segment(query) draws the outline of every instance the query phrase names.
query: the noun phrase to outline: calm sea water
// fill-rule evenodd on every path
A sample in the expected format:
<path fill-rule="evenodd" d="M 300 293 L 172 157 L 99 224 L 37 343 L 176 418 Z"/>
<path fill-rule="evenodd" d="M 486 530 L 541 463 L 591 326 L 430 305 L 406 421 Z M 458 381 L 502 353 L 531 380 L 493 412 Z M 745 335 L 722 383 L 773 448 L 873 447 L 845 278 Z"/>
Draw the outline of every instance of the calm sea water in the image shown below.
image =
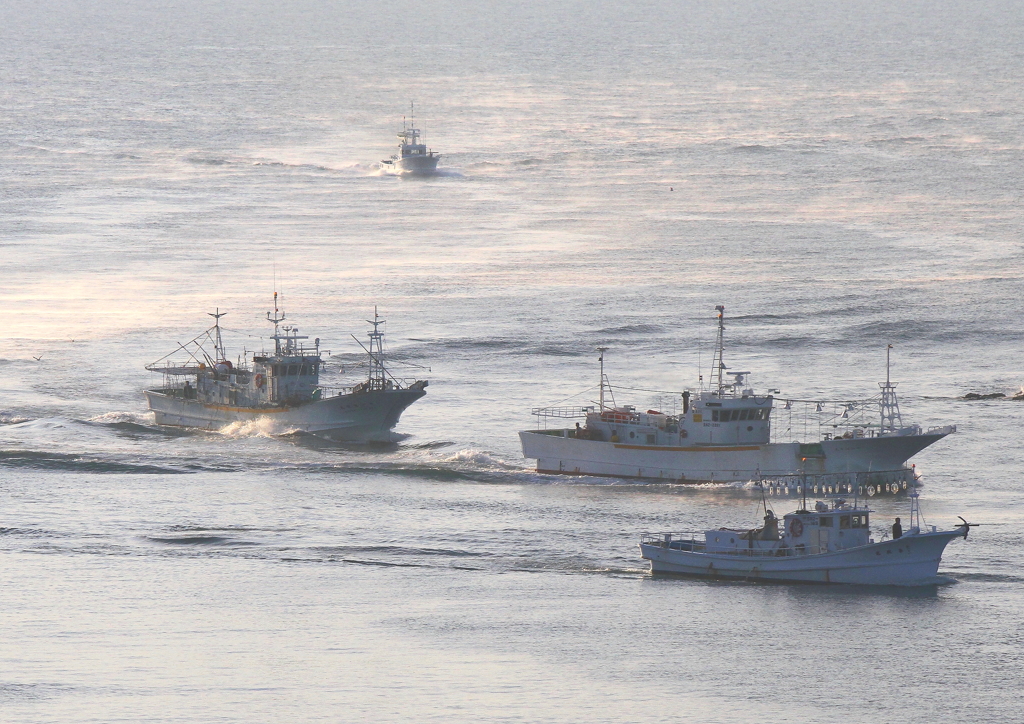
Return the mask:
<path fill-rule="evenodd" d="M 1016 3 L 748 2 L 357 3 L 9 2 L 0 7 L 0 303 L 0 709 L 4 722 L 565 721 L 892 722 L 911 718 L 1019 722 L 1024 617 L 1020 440 L 1024 403 L 959 400 L 967 391 L 1013 393 L 1022 386 L 1024 27 Z M 918 456 L 927 522 L 950 527 L 959 515 L 986 524 L 949 546 L 940 571 L 955 582 L 921 590 L 868 590 L 651 579 L 635 548 L 640 531 L 749 524 L 757 496 L 744 486 L 691 488 L 536 475 L 520 454 L 516 431 L 534 425 L 529 408 L 566 399 L 597 383 L 596 346 L 608 346 L 608 375 L 621 387 L 681 391 L 709 364 L 715 304 L 728 308 L 727 362 L 789 398 L 861 399 L 876 394 L 889 342 L 905 420 L 959 430 Z M 294 322 L 333 351 L 328 379 L 352 381 L 366 320 L 379 306 L 395 359 L 424 366 L 402 373 L 432 382 L 398 427 L 408 437 L 393 450 L 330 446 L 249 424 L 201 434 L 155 428 L 140 392 L 156 380 L 143 367 L 201 331 L 219 306 L 230 350 L 259 348 L 275 283 Z M 389 155 L 411 100 L 428 144 L 443 155 L 439 177 L 410 181 L 375 174 L 374 162 Z M 662 407 L 676 397 L 619 389 L 620 402 Z M 905 511 L 905 502 L 874 500 L 878 527 Z"/>

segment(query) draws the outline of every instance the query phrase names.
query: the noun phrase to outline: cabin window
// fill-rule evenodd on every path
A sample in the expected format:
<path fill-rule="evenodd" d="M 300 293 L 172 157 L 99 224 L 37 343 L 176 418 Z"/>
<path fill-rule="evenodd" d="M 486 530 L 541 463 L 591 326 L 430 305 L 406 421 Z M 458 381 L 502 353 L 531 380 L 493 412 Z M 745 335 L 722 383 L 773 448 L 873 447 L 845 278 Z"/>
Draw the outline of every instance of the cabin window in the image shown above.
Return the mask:
<path fill-rule="evenodd" d="M 851 515 L 841 515 L 840 518 L 840 523 L 839 527 L 842 529 L 849 529 L 851 526 Z"/>
<path fill-rule="evenodd" d="M 738 418 L 742 421 L 744 421 L 750 419 L 750 413 L 751 411 L 747 409 L 742 409 L 744 410 L 741 410 L 740 418 Z"/>
<path fill-rule="evenodd" d="M 833 517 L 820 517 L 819 522 L 819 527 L 833 527 Z"/>
<path fill-rule="evenodd" d="M 276 364 L 272 366 L 272 372 L 273 376 L 280 376 L 281 374 L 281 365 Z"/>
<path fill-rule="evenodd" d="M 297 375 L 298 373 L 298 365 L 293 364 L 288 366 L 288 375 L 293 376 Z"/>
<path fill-rule="evenodd" d="M 867 515 L 852 515 L 852 528 L 867 528 L 868 524 Z"/>
<path fill-rule="evenodd" d="M 304 376 L 309 374 L 309 366 L 305 364 L 304 364 L 302 365 L 301 365 L 299 374 Z"/>
<path fill-rule="evenodd" d="M 741 410 L 734 410 L 732 411 L 731 420 L 733 421 L 737 421 L 741 418 L 740 417 Z"/>
<path fill-rule="evenodd" d="M 719 410 L 716 409 L 711 411 L 712 413 L 712 421 L 715 422 L 719 422 Z"/>

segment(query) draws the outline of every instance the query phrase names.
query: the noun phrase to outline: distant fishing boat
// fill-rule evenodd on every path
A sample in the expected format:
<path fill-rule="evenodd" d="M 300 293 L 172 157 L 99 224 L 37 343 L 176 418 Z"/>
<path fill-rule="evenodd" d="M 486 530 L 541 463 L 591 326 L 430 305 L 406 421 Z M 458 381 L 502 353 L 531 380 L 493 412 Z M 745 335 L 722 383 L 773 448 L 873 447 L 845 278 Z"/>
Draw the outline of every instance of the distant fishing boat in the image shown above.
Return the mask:
<path fill-rule="evenodd" d="M 425 175 L 435 173 L 441 155 L 429 149 L 420 140 L 421 130 L 415 127 L 414 112 L 414 107 L 411 103 L 410 120 L 408 126 L 403 116 L 403 131 L 397 134 L 400 141 L 398 153 L 380 162 L 379 168 L 386 173 L 397 174 Z"/>
<path fill-rule="evenodd" d="M 753 529 L 720 528 L 697 533 L 659 533 L 641 535 L 641 557 L 650 561 L 652 572 L 718 578 L 737 578 L 751 580 L 879 585 L 924 585 L 936 583 L 939 563 L 946 545 L 956 537 L 967 538 L 971 525 L 961 518 L 962 524 L 951 530 L 926 529 L 921 522 L 918 492 L 912 489 L 909 529 L 899 537 L 874 539 L 869 528 L 871 510 L 856 503 L 849 505 L 846 500 L 818 501 L 813 510 L 803 508 L 785 515 L 781 522 L 765 503 L 764 526 Z"/>
<path fill-rule="evenodd" d="M 368 379 L 352 387 L 330 388 L 318 383 L 322 362 L 319 337 L 309 346 L 296 326 L 282 325 L 286 315 L 278 309 L 278 294 L 274 294 L 274 313 L 267 312 L 267 318 L 274 326 L 274 353 L 246 352 L 235 365 L 228 358 L 223 345 L 219 320 L 225 313 L 211 313 L 215 325 L 146 369 L 164 375 L 164 385 L 144 392 L 157 424 L 215 430 L 234 422 L 269 419 L 283 432 L 301 431 L 337 441 L 384 442 L 393 440 L 393 431 L 406 407 L 425 395 L 426 379 L 407 384 L 391 375 L 384 365 L 382 321 L 374 312 L 369 347 L 363 347 L 369 358 Z M 184 354 L 188 359 L 173 363 L 171 356 Z"/>
<path fill-rule="evenodd" d="M 832 492 L 905 492 L 915 479 L 907 461 L 916 453 L 956 430 L 953 425 L 924 430 L 920 425 L 903 425 L 894 384 L 890 381 L 888 350 L 886 378 L 873 422 L 870 417 L 870 403 L 833 403 L 831 416 L 818 426 L 820 437 L 802 442 L 770 442 L 776 390 L 758 394 L 747 384 L 748 371 L 730 372 L 724 362 L 724 306 L 718 306 L 718 334 L 709 387 L 681 394 L 682 412 L 670 415 L 658 410 L 637 411 L 632 405 L 617 405 L 604 370 L 604 348 L 600 348 L 600 390 L 598 402 L 589 406 L 534 408 L 539 424 L 576 418 L 585 425 L 527 430 L 520 433 L 524 457 L 536 459 L 538 472 L 577 475 L 596 475 L 679 482 L 743 482 L 766 476 L 779 478 L 779 492 L 791 490 L 808 475 L 813 477 Z M 827 415 L 824 402 L 811 403 L 820 414 Z"/>

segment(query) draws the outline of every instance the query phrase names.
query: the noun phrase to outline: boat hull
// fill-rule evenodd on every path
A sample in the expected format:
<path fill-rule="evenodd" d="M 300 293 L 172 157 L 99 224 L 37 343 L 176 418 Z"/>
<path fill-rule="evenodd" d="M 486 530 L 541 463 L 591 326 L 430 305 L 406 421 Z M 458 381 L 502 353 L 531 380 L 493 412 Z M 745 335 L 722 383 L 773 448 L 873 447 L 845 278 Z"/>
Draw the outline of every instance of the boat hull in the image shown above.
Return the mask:
<path fill-rule="evenodd" d="M 821 554 L 785 556 L 749 556 L 738 553 L 722 554 L 693 552 L 645 543 L 640 544 L 642 557 L 650 561 L 652 573 L 716 578 L 792 582 L 906 586 L 935 584 L 944 547 L 954 538 L 964 536 L 965 530 L 961 528 L 951 531 L 921 533 L 850 549 Z"/>
<path fill-rule="evenodd" d="M 440 156 L 436 155 L 414 156 L 410 156 L 389 161 L 381 162 L 381 169 L 388 173 L 397 174 L 422 175 L 435 174 Z"/>
<path fill-rule="evenodd" d="M 595 475 L 679 482 L 740 482 L 762 477 L 809 475 L 845 475 L 883 471 L 900 471 L 913 455 L 949 434 L 950 430 L 912 435 L 870 437 L 821 441 L 819 455 L 806 457 L 806 446 L 799 443 L 779 443 L 677 447 L 627 444 L 574 438 L 572 430 L 520 431 L 520 437 L 525 458 L 537 459 L 537 472 L 578 475 Z"/>
<path fill-rule="evenodd" d="M 146 390 L 145 395 L 158 425 L 217 430 L 235 422 L 268 421 L 274 433 L 305 432 L 339 442 L 388 442 L 394 439 L 393 429 L 406 408 L 425 394 L 425 390 L 415 386 L 407 389 L 372 391 L 341 395 L 290 407 L 247 408 L 210 404 L 168 395 L 158 390 Z"/>

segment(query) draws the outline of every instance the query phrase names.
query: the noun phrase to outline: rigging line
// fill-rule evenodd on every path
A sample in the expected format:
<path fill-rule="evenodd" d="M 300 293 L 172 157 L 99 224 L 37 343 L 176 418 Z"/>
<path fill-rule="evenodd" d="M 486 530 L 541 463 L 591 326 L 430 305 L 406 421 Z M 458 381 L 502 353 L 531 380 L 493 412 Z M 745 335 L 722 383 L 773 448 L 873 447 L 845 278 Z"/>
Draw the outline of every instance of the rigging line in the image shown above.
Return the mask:
<path fill-rule="evenodd" d="M 641 388 L 629 387 L 618 385 L 609 385 L 607 386 L 623 390 L 637 391 L 652 392 L 666 394 L 682 394 L 681 392 L 677 391 L 660 390 Z"/>
<path fill-rule="evenodd" d="M 810 404 L 836 404 L 840 405 L 853 404 L 866 404 L 876 402 L 879 396 L 862 399 L 852 399 L 834 400 L 820 399 L 812 400 L 791 398 L 777 397 L 775 399 L 788 402 Z"/>
<path fill-rule="evenodd" d="M 364 350 L 371 358 L 373 360 L 379 364 L 383 372 L 395 382 L 398 384 L 399 380 L 391 374 L 389 370 L 385 367 L 382 360 L 375 355 L 356 338 L 355 335 L 350 335 Z"/>
<path fill-rule="evenodd" d="M 256 335 L 231 328 L 225 327 L 221 324 L 221 329 L 232 333 L 237 334 L 251 338 L 264 339 L 264 337 L 260 335 Z"/>
<path fill-rule="evenodd" d="M 396 357 L 390 357 L 390 364 L 394 365 L 398 365 L 417 368 L 426 370 L 431 373 L 432 369 L 428 366 L 425 366 L 395 358 Z"/>
<path fill-rule="evenodd" d="M 198 341 L 205 335 L 210 340 L 210 331 L 211 328 L 201 333 L 191 340 L 185 343 L 178 343 L 178 348 L 160 358 L 149 365 L 150 366 L 156 365 L 182 350 L 189 354 L 190 359 L 195 359 L 195 353 L 190 352 L 185 346 L 199 343 L 200 350 L 203 344 Z"/>
<path fill-rule="evenodd" d="M 588 392 L 600 386 L 598 385 L 593 385 L 558 401 L 547 407 L 554 407 L 566 401 L 583 394 Z"/>

